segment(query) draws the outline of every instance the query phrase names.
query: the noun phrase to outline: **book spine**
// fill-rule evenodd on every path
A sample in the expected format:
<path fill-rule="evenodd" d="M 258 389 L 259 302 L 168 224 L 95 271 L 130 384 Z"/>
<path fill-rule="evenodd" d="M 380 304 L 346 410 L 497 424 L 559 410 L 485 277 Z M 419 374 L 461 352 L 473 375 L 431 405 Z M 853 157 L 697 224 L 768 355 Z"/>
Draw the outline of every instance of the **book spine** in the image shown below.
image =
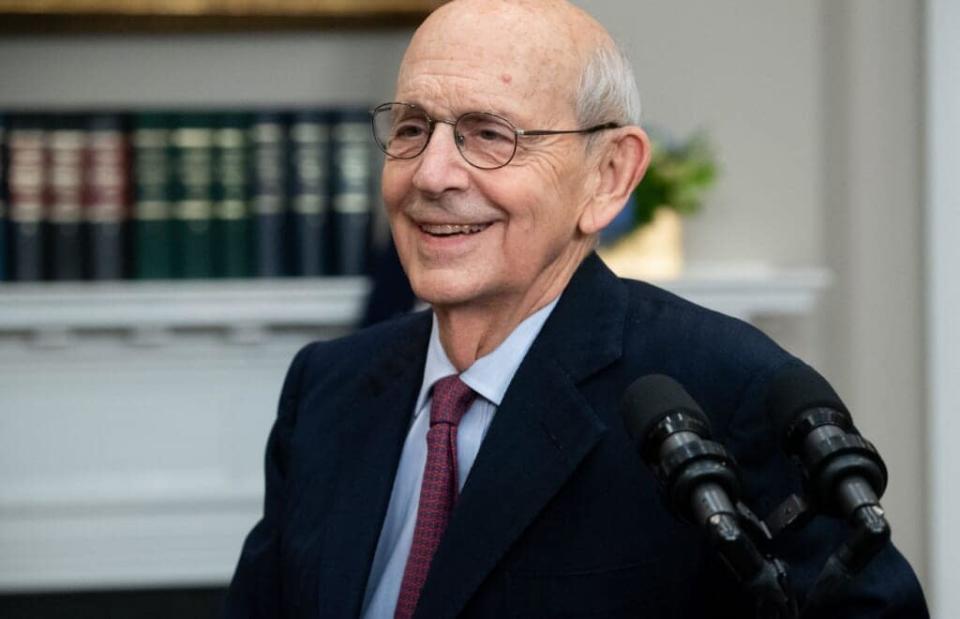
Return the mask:
<path fill-rule="evenodd" d="M 46 189 L 46 136 L 40 119 L 36 117 L 21 117 L 13 119 L 9 135 L 9 157 L 8 176 L 9 198 L 9 234 L 11 279 L 18 281 L 37 281 L 43 278 L 44 235 L 42 227 L 45 211 Z"/>
<path fill-rule="evenodd" d="M 254 274 L 259 277 L 279 277 L 287 274 L 285 246 L 287 202 L 286 189 L 286 152 L 285 123 L 281 114 L 264 112 L 255 115 L 251 129 L 252 167 L 252 199 L 251 203 L 254 235 Z"/>
<path fill-rule="evenodd" d="M 8 194 L 7 190 L 6 173 L 7 150 L 6 137 L 6 120 L 4 115 L 0 114 L 0 282 L 7 280 L 7 245 L 6 241 L 8 216 L 7 203 L 7 198 Z"/>
<path fill-rule="evenodd" d="M 325 116 L 318 112 L 301 112 L 294 115 L 289 129 L 290 159 L 289 189 L 294 256 L 294 274 L 302 276 L 321 276 L 331 271 L 332 256 L 328 225 L 330 125 Z"/>
<path fill-rule="evenodd" d="M 245 114 L 225 113 L 219 116 L 213 137 L 214 145 L 214 178 L 213 229 L 214 269 L 216 276 L 228 278 L 248 277 L 251 273 L 250 216 L 248 189 L 248 146 L 247 142 L 249 122 Z"/>
<path fill-rule="evenodd" d="M 332 199 L 333 225 L 336 253 L 336 273 L 343 275 L 361 275 L 367 271 L 372 208 L 372 181 L 373 153 L 371 145 L 369 122 L 365 112 L 357 110 L 344 110 L 338 116 L 332 130 Z"/>
<path fill-rule="evenodd" d="M 47 178 L 49 202 L 47 214 L 49 278 L 56 281 L 80 280 L 83 273 L 82 257 L 81 214 L 83 200 L 84 136 L 78 117 L 61 115 L 54 119 L 54 129 L 48 133 Z"/>
<path fill-rule="evenodd" d="M 141 113 L 136 116 L 133 134 L 134 178 L 135 193 L 133 219 L 134 270 L 136 279 L 168 279 L 173 277 L 173 252 L 172 207 L 170 180 L 171 173 L 170 154 L 170 120 L 167 115 L 158 113 Z"/>
<path fill-rule="evenodd" d="M 125 242 L 129 199 L 129 147 L 121 116 L 104 114 L 89 118 L 85 134 L 87 156 L 85 174 L 84 214 L 86 231 L 86 259 L 89 277 L 94 280 L 120 280 L 128 273 Z"/>
<path fill-rule="evenodd" d="M 171 135 L 173 165 L 174 227 L 174 274 L 179 278 L 196 279 L 213 277 L 212 206 L 212 191 L 213 169 L 212 160 L 213 131 L 209 116 L 202 114 L 182 114 L 178 118 Z"/>

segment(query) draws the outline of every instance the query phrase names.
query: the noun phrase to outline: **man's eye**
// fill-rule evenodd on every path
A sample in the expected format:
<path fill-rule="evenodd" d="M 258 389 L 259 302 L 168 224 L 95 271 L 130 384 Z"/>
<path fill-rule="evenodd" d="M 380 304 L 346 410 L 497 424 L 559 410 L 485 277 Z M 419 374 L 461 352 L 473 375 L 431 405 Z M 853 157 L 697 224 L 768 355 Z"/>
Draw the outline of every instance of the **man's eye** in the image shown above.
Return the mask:
<path fill-rule="evenodd" d="M 422 124 L 414 123 L 404 123 L 396 127 L 394 131 L 394 139 L 415 139 L 422 136 L 425 132 L 425 128 Z"/>
<path fill-rule="evenodd" d="M 502 128 L 492 127 L 485 127 L 483 128 L 478 128 L 474 133 L 475 137 L 483 141 L 493 142 L 498 141 L 512 141 L 512 135 Z"/>

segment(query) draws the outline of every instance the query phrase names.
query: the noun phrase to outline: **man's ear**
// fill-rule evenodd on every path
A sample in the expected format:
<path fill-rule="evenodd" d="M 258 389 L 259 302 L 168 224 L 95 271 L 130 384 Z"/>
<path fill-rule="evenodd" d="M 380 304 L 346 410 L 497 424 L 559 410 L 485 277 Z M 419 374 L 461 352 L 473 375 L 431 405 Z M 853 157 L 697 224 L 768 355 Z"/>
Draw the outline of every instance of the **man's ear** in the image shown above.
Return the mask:
<path fill-rule="evenodd" d="M 600 231 L 611 222 L 626 204 L 633 191 L 642 178 L 650 162 L 651 148 L 649 138 L 641 128 L 634 126 L 629 126 L 616 130 L 600 157 L 599 166 L 596 170 L 598 181 L 594 196 L 582 213 L 578 223 L 579 230 L 585 235 L 592 235 Z"/>

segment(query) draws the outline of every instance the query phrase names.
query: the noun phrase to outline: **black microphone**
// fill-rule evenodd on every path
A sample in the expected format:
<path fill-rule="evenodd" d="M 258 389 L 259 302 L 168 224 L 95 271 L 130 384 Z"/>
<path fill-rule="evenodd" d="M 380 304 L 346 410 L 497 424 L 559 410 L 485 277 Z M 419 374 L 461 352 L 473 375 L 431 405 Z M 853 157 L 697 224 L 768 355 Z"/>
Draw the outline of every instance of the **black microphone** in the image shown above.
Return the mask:
<path fill-rule="evenodd" d="M 796 604 L 787 582 L 786 569 L 780 560 L 764 558 L 740 526 L 741 515 L 759 523 L 743 505 L 734 506 L 740 493 L 740 484 L 733 459 L 719 443 L 712 441 L 709 421 L 698 405 L 679 383 L 666 375 L 648 375 L 636 380 L 625 392 L 620 404 L 620 412 L 628 432 L 646 463 L 651 466 L 673 512 L 685 520 L 705 526 L 711 544 L 745 589 L 755 597 L 757 617 L 792 618 L 797 616 Z"/>
<path fill-rule="evenodd" d="M 686 521 L 705 525 L 711 517 L 721 514 L 737 515 L 733 502 L 739 497 L 740 485 L 732 459 L 721 445 L 709 440 L 711 433 L 708 419 L 698 405 L 679 383 L 665 375 L 654 374 L 642 377 L 630 385 L 621 401 L 620 411 L 630 437 L 635 441 L 643 459 L 653 469 L 673 511 Z"/>
<path fill-rule="evenodd" d="M 810 616 L 855 577 L 889 542 L 891 531 L 879 501 L 887 484 L 887 470 L 875 447 L 860 435 L 854 426 L 849 412 L 828 382 L 809 366 L 801 365 L 780 372 L 771 382 L 767 400 L 768 409 L 786 450 L 802 467 L 807 497 L 814 507 L 824 514 L 845 519 L 852 527 L 851 533 L 828 559 L 817 578 L 804 604 L 804 614 Z"/>
<path fill-rule="evenodd" d="M 772 380 L 767 400 L 768 410 L 786 451 L 800 462 L 804 472 L 808 497 L 819 511 L 832 516 L 850 519 L 862 508 L 879 509 L 879 500 L 887 485 L 887 470 L 875 447 L 859 434 L 846 407 L 828 382 L 810 366 L 802 365 L 782 371 Z"/>

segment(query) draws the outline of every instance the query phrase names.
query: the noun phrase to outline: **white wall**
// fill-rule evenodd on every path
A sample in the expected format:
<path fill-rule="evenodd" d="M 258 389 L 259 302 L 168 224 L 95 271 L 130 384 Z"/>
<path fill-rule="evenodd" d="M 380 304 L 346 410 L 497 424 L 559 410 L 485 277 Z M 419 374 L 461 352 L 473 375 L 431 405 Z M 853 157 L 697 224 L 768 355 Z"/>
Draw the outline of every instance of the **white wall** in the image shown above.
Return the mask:
<path fill-rule="evenodd" d="M 396 70 L 409 33 L 405 31 L 365 32 L 264 33 L 173 35 L 72 35 L 37 37 L 0 37 L 0 107 L 48 106 L 101 106 L 268 105 L 330 103 L 363 103 L 376 101 L 392 91 Z"/>
<path fill-rule="evenodd" d="M 769 2 L 765 0 L 738 0 L 734 3 L 707 0 L 639 1 L 584 0 L 577 3 L 604 23 L 633 59 L 639 80 L 645 120 L 653 128 L 662 127 L 680 139 L 701 128 L 708 131 L 720 154 L 723 175 L 704 212 L 688 220 L 686 250 L 689 261 L 736 260 L 762 260 L 787 265 L 822 265 L 822 172 L 819 160 L 822 122 L 820 50 L 823 36 L 818 2 Z"/>

